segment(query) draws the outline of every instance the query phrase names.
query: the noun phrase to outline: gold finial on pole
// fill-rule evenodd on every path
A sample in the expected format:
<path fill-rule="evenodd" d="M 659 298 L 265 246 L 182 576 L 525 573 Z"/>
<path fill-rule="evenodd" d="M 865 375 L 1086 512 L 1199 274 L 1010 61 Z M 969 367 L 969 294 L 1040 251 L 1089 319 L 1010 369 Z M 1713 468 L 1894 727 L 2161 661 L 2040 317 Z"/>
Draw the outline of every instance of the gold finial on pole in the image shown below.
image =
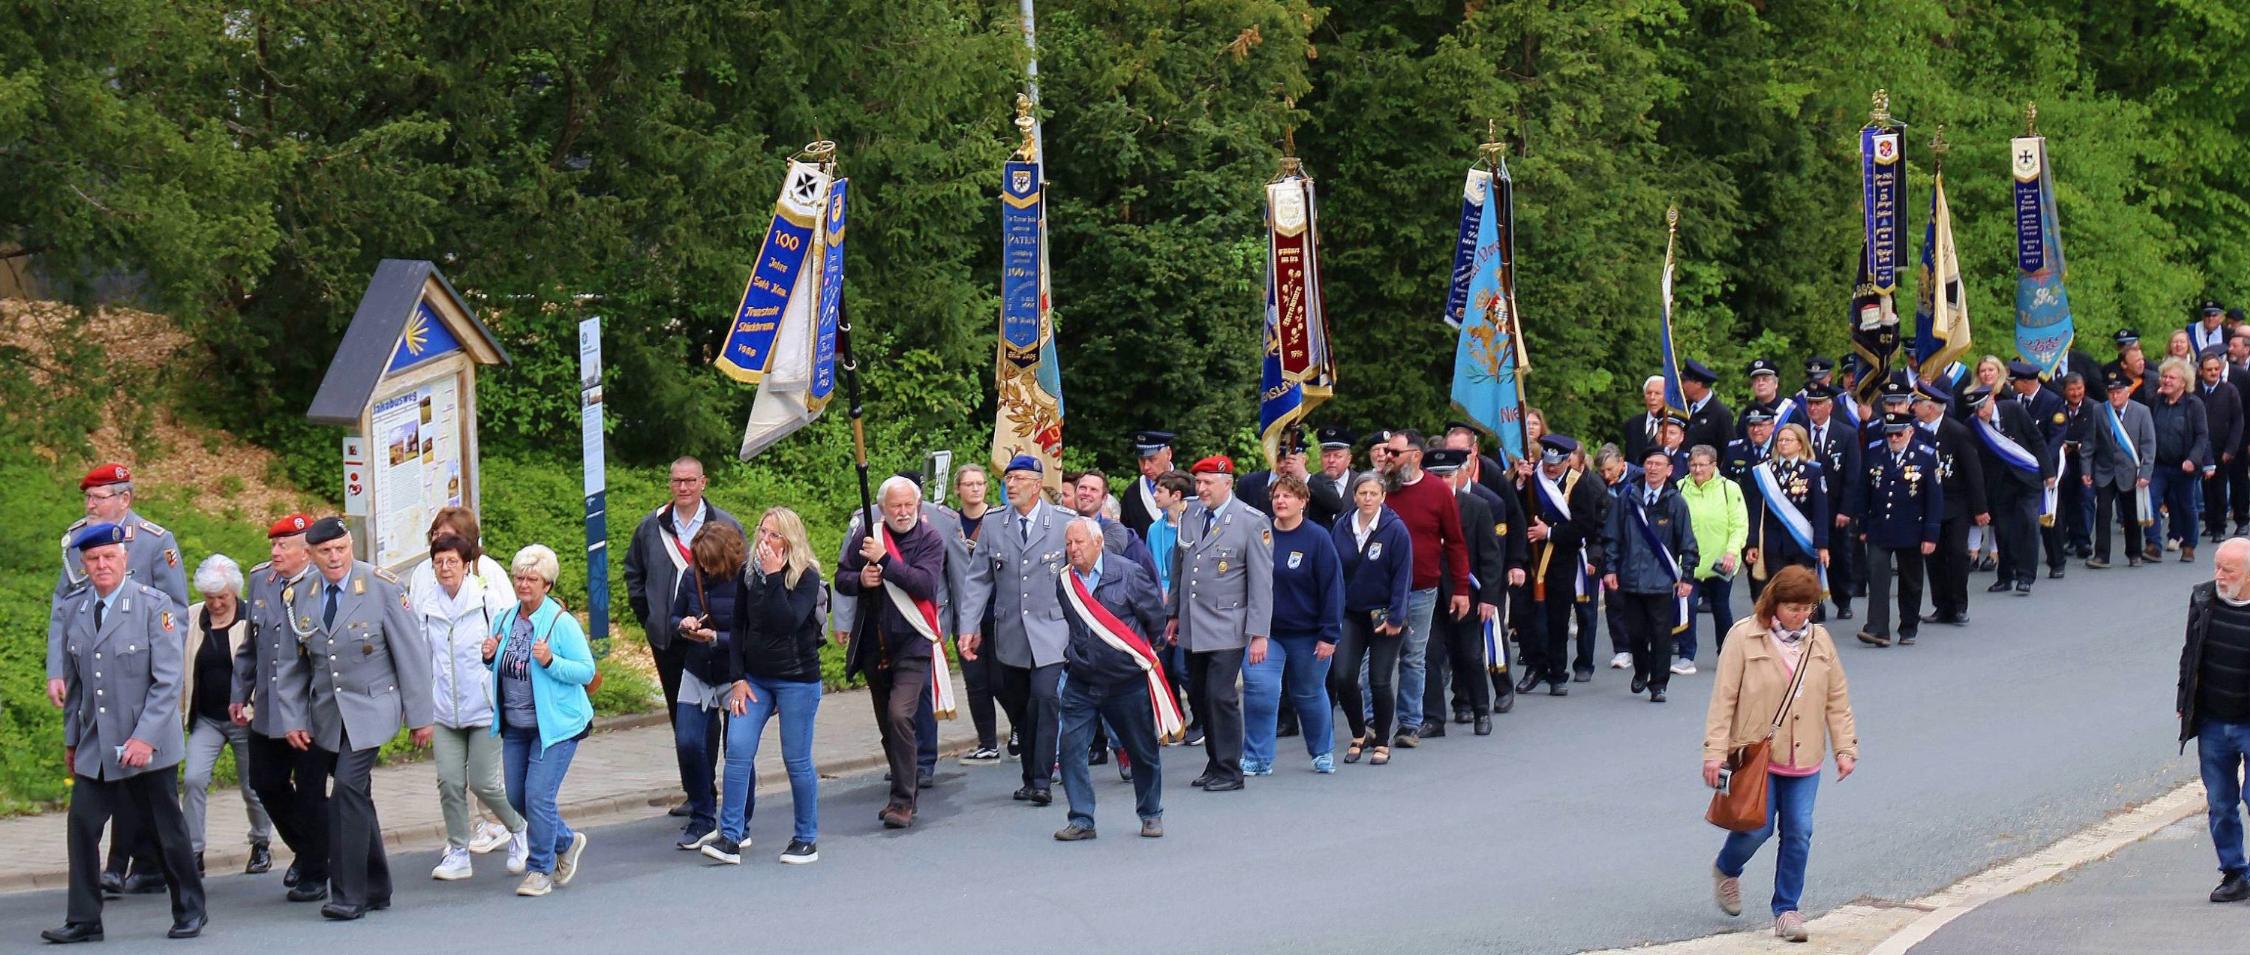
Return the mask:
<path fill-rule="evenodd" d="M 1945 125 L 1941 123 L 1937 125 L 1930 143 L 1930 148 L 1933 158 L 1933 171 L 1941 169 L 1944 156 L 1950 149 L 1950 144 L 1945 137 Z"/>
<path fill-rule="evenodd" d="M 1886 89 L 1878 89 L 1873 93 L 1872 104 L 1869 119 L 1870 124 L 1880 127 L 1890 127 L 1893 123 L 1890 108 L 1890 95 Z"/>
<path fill-rule="evenodd" d="M 2038 111 L 2035 101 L 2027 101 L 2025 109 L 2025 136 L 2037 136 L 2036 122 Z"/>
<path fill-rule="evenodd" d="M 1486 141 L 1481 143 L 1479 147 L 1480 155 L 1487 163 L 1496 167 L 1506 148 L 1505 144 L 1499 141 L 1497 130 L 1497 121 L 1488 119 L 1487 135 Z"/>
<path fill-rule="evenodd" d="M 1019 93 L 1015 102 L 1015 118 L 1013 122 L 1022 135 L 1022 142 L 1016 153 L 1016 159 L 1027 162 L 1034 162 L 1038 160 L 1036 138 L 1034 133 L 1036 122 L 1033 116 L 1033 103 L 1028 95 Z"/>
<path fill-rule="evenodd" d="M 1678 221 L 1680 214 L 1677 205 L 1673 204 L 1667 209 L 1666 218 L 1668 232 L 1676 234 Z"/>
<path fill-rule="evenodd" d="M 836 145 L 833 141 L 819 139 L 808 144 L 800 151 L 799 156 L 805 161 L 824 166 L 832 164 L 836 151 Z"/>

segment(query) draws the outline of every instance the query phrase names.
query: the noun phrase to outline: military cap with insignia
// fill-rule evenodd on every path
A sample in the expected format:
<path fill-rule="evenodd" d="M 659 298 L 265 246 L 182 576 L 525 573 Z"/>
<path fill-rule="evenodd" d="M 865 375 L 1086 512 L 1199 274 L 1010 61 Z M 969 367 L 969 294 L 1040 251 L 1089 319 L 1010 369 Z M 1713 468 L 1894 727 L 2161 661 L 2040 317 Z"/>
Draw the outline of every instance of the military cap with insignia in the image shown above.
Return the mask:
<path fill-rule="evenodd" d="M 1769 359 L 1760 357 L 1749 361 L 1747 368 L 1747 377 L 1754 378 L 1765 375 L 1778 376 L 1778 371 L 1775 363 Z"/>
<path fill-rule="evenodd" d="M 1804 371 L 1808 378 L 1817 380 L 1825 378 L 1834 372 L 1835 363 L 1825 356 L 1814 355 L 1807 358 L 1804 363 Z"/>
<path fill-rule="evenodd" d="M 1232 475 L 1236 473 L 1234 464 L 1230 458 L 1224 455 L 1211 455 L 1196 461 L 1190 468 L 1192 474 L 1217 474 Z"/>
<path fill-rule="evenodd" d="M 1886 433 L 1893 433 L 1912 429 L 1915 425 L 1915 421 L 1911 414 L 1903 412 L 1886 412 L 1882 417 L 1882 430 Z"/>
<path fill-rule="evenodd" d="M 1440 474 L 1447 474 L 1458 470 L 1467 463 L 1469 452 L 1465 449 L 1440 448 L 1425 452 L 1423 463 L 1424 470 Z"/>
<path fill-rule="evenodd" d="M 1804 396 L 1807 404 L 1825 401 L 1832 401 L 1841 391 L 1834 385 L 1816 382 L 1808 385 L 1804 390 Z"/>
<path fill-rule="evenodd" d="M 1864 373 L 1866 369 L 1866 362 L 1858 353 L 1854 352 L 1843 357 L 1839 366 L 1840 370 L 1847 374 L 1855 377 Z"/>
<path fill-rule="evenodd" d="M 1949 406 L 1953 400 L 1944 388 L 1929 380 L 1924 380 L 1916 383 L 1913 392 L 1915 400 L 1932 402 L 1941 406 Z"/>
<path fill-rule="evenodd" d="M 127 538 L 125 528 L 115 523 L 102 522 L 88 525 L 80 530 L 72 540 L 72 547 L 81 552 L 94 548 L 114 544 L 124 544 Z"/>
<path fill-rule="evenodd" d="M 2021 359 L 2016 359 L 2008 361 L 2006 367 L 2011 380 L 2035 380 L 2039 378 L 2039 368 Z"/>
<path fill-rule="evenodd" d="M 126 483 L 132 480 L 129 469 L 121 463 L 108 463 L 96 467 L 85 474 L 80 483 L 80 491 L 88 490 L 95 487 Z"/>
<path fill-rule="evenodd" d="M 1679 367 L 1681 377 L 1687 380 L 1695 381 L 1705 385 L 1715 384 L 1718 380 L 1718 376 L 1706 366 L 1697 360 L 1689 359 L 1682 363 Z"/>
<path fill-rule="evenodd" d="M 1745 410 L 1741 417 L 1741 421 L 1746 425 L 1771 424 L 1775 419 L 1774 413 L 1758 408 L 1751 408 Z"/>
<path fill-rule="evenodd" d="M 2204 300 L 2200 305 L 2198 311 L 2201 316 L 2221 315 L 2225 314 L 2225 307 L 2215 300 Z"/>
<path fill-rule="evenodd" d="M 2121 369 L 2112 367 L 2104 369 L 2103 376 L 2106 389 L 2111 390 L 2130 389 L 2134 387 L 2134 383 L 2127 377 Z"/>
<path fill-rule="evenodd" d="M 1171 447 L 1176 437 L 1173 433 L 1157 430 L 1143 430 L 1135 433 L 1133 437 L 1134 450 L 1139 457 L 1151 457 Z"/>
<path fill-rule="evenodd" d="M 316 520 L 306 531 L 307 543 L 315 546 L 344 537 L 348 532 L 342 518 L 331 516 Z"/>
<path fill-rule="evenodd" d="M 1660 424 L 1679 427 L 1684 430 L 1689 424 L 1688 416 L 1676 410 L 1668 409 L 1663 416 Z"/>
<path fill-rule="evenodd" d="M 1556 434 L 1542 435 L 1539 440 L 1542 450 L 1542 459 L 1548 463 L 1560 463 L 1579 450 L 1580 446 L 1576 440 L 1566 435 Z"/>
<path fill-rule="evenodd" d="M 1356 438 L 1352 432 L 1340 426 L 1329 425 L 1318 428 L 1315 434 L 1319 447 L 1325 450 L 1342 450 L 1351 448 Z"/>
<path fill-rule="evenodd" d="M 2240 322 L 2244 320 L 2244 311 L 2239 307 L 2228 308 L 2225 314 L 2227 320 L 2236 322 Z"/>
<path fill-rule="evenodd" d="M 2139 343 L 2140 337 L 2135 329 L 2125 328 L 2115 332 L 2112 337 L 2115 346 L 2120 350 Z"/>
<path fill-rule="evenodd" d="M 1972 409 L 1980 408 L 1991 401 L 1994 395 L 1993 391 L 1989 386 L 1979 385 L 1968 390 L 1963 396 L 1967 406 Z"/>
<path fill-rule="evenodd" d="M 303 534 L 307 532 L 314 522 L 309 516 L 302 513 L 292 513 L 278 519 L 269 526 L 268 533 L 269 540 Z"/>

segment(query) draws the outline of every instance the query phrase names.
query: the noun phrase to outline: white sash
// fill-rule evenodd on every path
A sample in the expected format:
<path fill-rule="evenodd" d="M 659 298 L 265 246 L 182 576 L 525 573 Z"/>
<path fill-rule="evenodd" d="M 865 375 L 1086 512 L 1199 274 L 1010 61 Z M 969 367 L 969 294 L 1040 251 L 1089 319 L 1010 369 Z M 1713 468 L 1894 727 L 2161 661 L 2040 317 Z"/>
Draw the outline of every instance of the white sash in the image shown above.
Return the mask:
<path fill-rule="evenodd" d="M 1157 504 L 1150 489 L 1150 480 L 1143 476 L 1135 481 L 1135 486 L 1146 513 L 1154 520 L 1162 520 L 1164 512 Z"/>
<path fill-rule="evenodd" d="M 688 563 L 682 552 L 679 539 L 671 528 L 671 522 L 662 518 L 670 509 L 670 505 L 658 507 L 655 514 L 658 518 L 658 528 L 663 549 L 675 568 L 675 575 L 685 572 L 688 567 Z"/>
<path fill-rule="evenodd" d="M 1803 553 L 1816 554 L 1812 524 L 1797 506 L 1786 496 L 1773 469 L 1773 464 L 1770 460 L 1753 467 L 1752 474 L 1769 509 Z"/>
<path fill-rule="evenodd" d="M 957 711 L 938 618 L 938 609 L 934 600 L 920 600 L 911 596 L 886 575 L 883 582 L 885 594 L 918 634 L 930 642 L 931 673 L 933 710 L 938 719 L 952 719 Z M 886 524 L 876 521 L 880 541 L 889 556 L 900 557 L 900 553 Z"/>
<path fill-rule="evenodd" d="M 1144 641 L 1136 645 L 1130 634 L 1121 634 L 1116 630 L 1124 624 L 1104 608 L 1093 607 L 1080 591 L 1085 585 L 1074 569 L 1065 568 L 1062 590 L 1072 610 L 1087 629 L 1111 648 L 1131 656 L 1142 672 L 1148 685 L 1157 738 L 1160 743 L 1172 743 L 1184 738 L 1184 723 L 1174 699 L 1168 679 L 1155 658 L 1153 647 Z"/>
<path fill-rule="evenodd" d="M 1543 500 L 1566 520 L 1573 519 L 1567 501 L 1567 497 L 1555 482 L 1549 478 L 1543 468 L 1536 468 L 1535 473 Z"/>

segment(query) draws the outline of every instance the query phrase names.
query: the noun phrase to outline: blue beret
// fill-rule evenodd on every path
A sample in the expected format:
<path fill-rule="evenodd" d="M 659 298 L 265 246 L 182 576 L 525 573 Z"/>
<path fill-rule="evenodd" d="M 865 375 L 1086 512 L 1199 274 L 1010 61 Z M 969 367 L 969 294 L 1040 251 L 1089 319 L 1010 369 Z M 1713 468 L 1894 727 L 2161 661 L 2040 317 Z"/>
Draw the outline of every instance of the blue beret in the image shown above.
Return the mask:
<path fill-rule="evenodd" d="M 1019 454 L 1012 457 L 1004 469 L 1003 474 L 1019 471 L 1028 471 L 1035 474 L 1043 474 L 1043 464 L 1037 457 L 1027 454 Z"/>
<path fill-rule="evenodd" d="M 73 548 L 82 552 L 92 548 L 113 544 L 122 544 L 126 541 L 125 529 L 117 524 L 104 522 L 89 525 L 81 529 L 72 542 Z"/>

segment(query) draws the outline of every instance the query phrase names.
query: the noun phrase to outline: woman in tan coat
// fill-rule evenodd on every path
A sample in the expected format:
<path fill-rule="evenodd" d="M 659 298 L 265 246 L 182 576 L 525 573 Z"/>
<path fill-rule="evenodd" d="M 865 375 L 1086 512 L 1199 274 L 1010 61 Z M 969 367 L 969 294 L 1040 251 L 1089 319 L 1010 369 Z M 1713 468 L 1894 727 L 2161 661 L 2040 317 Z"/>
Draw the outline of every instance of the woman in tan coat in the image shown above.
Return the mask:
<path fill-rule="evenodd" d="M 1741 913 L 1739 876 L 1756 851 L 1779 829 L 1781 839 L 1772 904 L 1776 936 L 1802 943 L 1808 936 L 1798 909 L 1811 842 L 1813 809 L 1822 758 L 1833 747 L 1839 782 L 1853 774 L 1859 753 L 1846 678 L 1831 635 L 1809 619 L 1821 598 L 1821 588 L 1812 570 L 1791 565 L 1778 572 L 1762 592 L 1752 614 L 1730 629 L 1718 662 L 1702 750 L 1704 783 L 1715 788 L 1729 750 L 1756 742 L 1770 730 L 1799 668 L 1806 668 L 1801 688 L 1773 734 L 1768 786 L 1769 821 L 1765 827 L 1749 833 L 1729 833 L 1712 874 L 1716 901 L 1730 917 Z"/>

